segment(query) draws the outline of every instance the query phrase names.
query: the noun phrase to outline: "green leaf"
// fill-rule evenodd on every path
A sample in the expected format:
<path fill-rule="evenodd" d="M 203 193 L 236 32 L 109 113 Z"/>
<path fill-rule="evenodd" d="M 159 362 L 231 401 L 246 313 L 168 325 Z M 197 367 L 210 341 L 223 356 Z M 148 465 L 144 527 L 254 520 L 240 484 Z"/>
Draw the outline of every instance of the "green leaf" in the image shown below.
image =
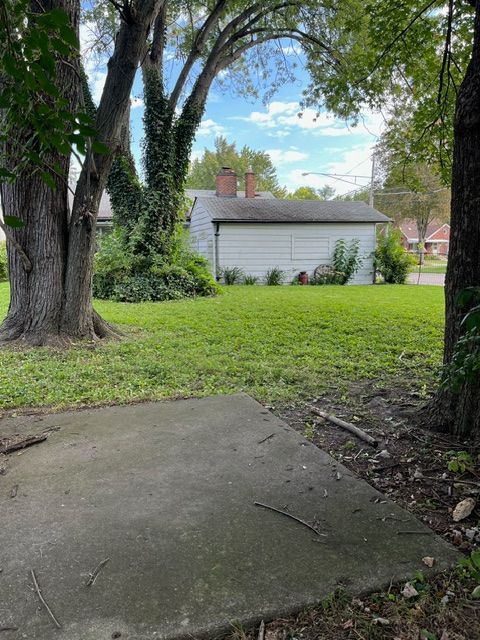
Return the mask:
<path fill-rule="evenodd" d="M 56 187 L 55 181 L 53 177 L 50 173 L 46 172 L 41 172 L 41 177 L 44 182 L 48 186 L 52 189 L 55 189 Z"/>
<path fill-rule="evenodd" d="M 0 178 L 15 178 L 15 174 L 4 168 L 0 167 Z"/>
<path fill-rule="evenodd" d="M 4 216 L 4 221 L 6 225 L 12 228 L 21 228 L 25 226 L 25 223 L 19 218 L 15 216 L 7 215 Z"/>
<path fill-rule="evenodd" d="M 109 147 L 105 143 L 95 140 L 92 143 L 92 151 L 95 153 L 99 154 L 106 155 L 110 153 L 110 151 Z"/>
<path fill-rule="evenodd" d="M 471 597 L 474 599 L 480 599 L 480 585 L 477 585 L 472 592 Z"/>
<path fill-rule="evenodd" d="M 464 289 L 458 293 L 455 299 L 455 303 L 458 307 L 463 308 L 467 306 L 471 302 L 474 297 L 476 293 L 476 287 L 469 287 Z"/>

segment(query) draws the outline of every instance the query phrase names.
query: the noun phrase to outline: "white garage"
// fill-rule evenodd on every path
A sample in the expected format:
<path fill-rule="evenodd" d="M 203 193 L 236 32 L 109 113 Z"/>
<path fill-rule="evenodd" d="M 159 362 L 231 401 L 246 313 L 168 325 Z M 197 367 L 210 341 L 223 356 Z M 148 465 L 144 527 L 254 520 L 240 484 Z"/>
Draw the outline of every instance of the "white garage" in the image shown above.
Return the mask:
<path fill-rule="evenodd" d="M 376 225 L 389 222 L 389 218 L 362 202 L 287 200 L 271 198 L 209 195 L 196 197 L 192 208 L 189 227 L 193 247 L 210 262 L 212 273 L 217 274 L 225 267 L 240 267 L 246 274 L 257 276 L 261 282 L 269 268 L 278 267 L 286 273 L 286 283 L 303 270 L 311 275 L 317 266 L 330 263 L 337 240 L 342 239 L 348 241 L 358 238 L 362 266 L 352 279 L 351 284 L 369 284 L 373 282 L 373 253 L 376 241 Z"/>

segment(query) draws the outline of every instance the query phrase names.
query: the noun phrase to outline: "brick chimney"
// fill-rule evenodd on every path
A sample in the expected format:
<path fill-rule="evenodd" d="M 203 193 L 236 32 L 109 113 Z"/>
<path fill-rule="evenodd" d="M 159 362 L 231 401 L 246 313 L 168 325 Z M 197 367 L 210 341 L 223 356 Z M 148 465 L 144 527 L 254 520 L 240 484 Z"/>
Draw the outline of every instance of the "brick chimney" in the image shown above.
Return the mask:
<path fill-rule="evenodd" d="M 255 175 L 250 165 L 245 175 L 245 198 L 255 198 Z"/>
<path fill-rule="evenodd" d="M 216 196 L 218 197 L 233 198 L 237 196 L 237 176 L 234 170 L 229 167 L 223 167 L 218 173 L 216 177 Z"/>

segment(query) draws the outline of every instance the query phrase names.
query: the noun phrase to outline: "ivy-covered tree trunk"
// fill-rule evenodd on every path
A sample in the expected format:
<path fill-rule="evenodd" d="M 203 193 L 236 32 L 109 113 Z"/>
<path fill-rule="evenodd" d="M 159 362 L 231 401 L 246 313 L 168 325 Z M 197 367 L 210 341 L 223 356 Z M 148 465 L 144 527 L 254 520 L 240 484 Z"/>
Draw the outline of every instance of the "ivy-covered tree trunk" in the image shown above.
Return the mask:
<path fill-rule="evenodd" d="M 459 308 L 456 302 L 457 294 L 468 286 L 480 286 L 480 220 L 479 216 L 480 196 L 480 3 L 476 2 L 475 35 L 472 56 L 467 72 L 458 94 L 454 130 L 454 152 L 452 186 L 451 230 L 449 260 L 446 277 L 446 320 L 444 362 L 447 366 L 451 362 L 457 342 L 464 329 L 461 324 L 465 311 Z M 441 387 L 429 407 L 427 416 L 432 426 L 459 436 L 477 436 L 480 432 L 480 378 L 465 380 L 458 391 Z"/>
<path fill-rule="evenodd" d="M 146 258 L 142 264 L 146 267 L 159 258 L 168 261 L 176 228 L 180 221 L 185 184 L 192 144 L 203 113 L 203 103 L 197 106 L 193 104 L 191 99 L 186 102 L 179 117 L 175 115 L 164 89 L 161 71 L 156 64 L 144 62 L 143 72 L 145 111 L 144 119 L 145 133 L 144 152 L 145 186 L 141 187 L 128 149 L 124 148 L 115 161 L 107 185 L 116 225 L 129 232 L 125 239 L 134 254 Z"/>
<path fill-rule="evenodd" d="M 162 0 L 137 0 L 125 11 L 116 40 L 114 53 L 109 62 L 105 86 L 95 120 L 97 139 L 87 153 L 76 189 L 71 216 L 69 214 L 67 189 L 69 157 L 51 154 L 49 166 L 56 165 L 56 174 L 52 174 L 54 188 L 47 187 L 37 175 L 25 171 L 13 185 L 2 184 L 3 214 L 16 216 L 24 222 L 23 228 L 14 230 L 8 245 L 10 272 L 11 298 L 8 315 L 0 329 L 0 342 L 19 340 L 32 345 L 59 344 L 79 339 L 93 339 L 113 334 L 112 329 L 93 311 L 91 291 L 96 222 L 99 204 L 112 163 L 113 152 L 120 144 L 121 130 L 129 103 L 131 90 L 137 69 L 144 52 L 150 25 L 162 4 Z M 59 61 L 55 83 L 74 111 L 81 91 L 81 77 L 72 61 L 69 65 Z M 78 31 L 80 0 L 51 0 L 44 9 L 59 8 L 66 10 L 71 26 Z M 28 261 L 27 265 L 16 247 L 21 247 Z M 97 141 L 104 144 L 102 149 L 96 148 Z"/>

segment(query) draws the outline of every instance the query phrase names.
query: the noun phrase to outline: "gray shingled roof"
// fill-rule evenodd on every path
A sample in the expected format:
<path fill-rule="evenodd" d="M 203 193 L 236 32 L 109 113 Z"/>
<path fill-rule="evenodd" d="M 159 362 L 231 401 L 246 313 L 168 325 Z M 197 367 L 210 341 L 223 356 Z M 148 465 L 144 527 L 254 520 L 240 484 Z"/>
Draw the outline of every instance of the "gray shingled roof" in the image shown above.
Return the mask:
<path fill-rule="evenodd" d="M 186 189 L 185 191 L 186 195 L 192 199 L 203 197 L 216 197 L 216 190 L 192 189 Z M 256 192 L 256 198 L 263 199 L 267 198 L 272 199 L 276 197 L 270 192 L 260 191 L 262 192 Z M 245 191 L 237 191 L 237 198 L 245 198 Z"/>
<path fill-rule="evenodd" d="M 261 199 L 235 198 L 201 197 L 196 200 L 206 209 L 214 222 L 283 222 L 287 223 L 296 222 L 363 222 L 382 223 L 391 221 L 388 217 L 363 202 L 324 201 L 306 200 Z"/>

